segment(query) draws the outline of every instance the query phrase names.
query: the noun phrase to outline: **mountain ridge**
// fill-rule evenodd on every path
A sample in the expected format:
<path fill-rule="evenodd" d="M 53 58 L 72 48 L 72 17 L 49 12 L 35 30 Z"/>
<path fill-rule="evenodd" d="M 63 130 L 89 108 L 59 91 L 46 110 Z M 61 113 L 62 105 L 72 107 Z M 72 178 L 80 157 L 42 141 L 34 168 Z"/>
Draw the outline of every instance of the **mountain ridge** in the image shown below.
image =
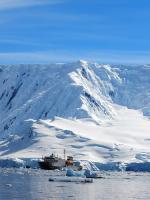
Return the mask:
<path fill-rule="evenodd" d="M 0 156 L 39 156 L 47 153 L 50 147 L 61 153 L 63 148 L 65 147 L 80 159 L 85 159 L 105 162 L 115 160 L 115 161 L 136 160 L 145 151 L 149 160 L 149 153 L 148 148 L 149 142 L 149 119 L 150 113 L 149 109 L 150 95 L 150 68 L 146 66 L 113 66 L 87 62 L 82 60 L 72 63 L 63 64 L 37 65 L 18 65 L 0 66 L 0 133 L 0 142 L 1 146 L 0 151 Z M 84 150 L 81 156 L 78 148 Z"/>

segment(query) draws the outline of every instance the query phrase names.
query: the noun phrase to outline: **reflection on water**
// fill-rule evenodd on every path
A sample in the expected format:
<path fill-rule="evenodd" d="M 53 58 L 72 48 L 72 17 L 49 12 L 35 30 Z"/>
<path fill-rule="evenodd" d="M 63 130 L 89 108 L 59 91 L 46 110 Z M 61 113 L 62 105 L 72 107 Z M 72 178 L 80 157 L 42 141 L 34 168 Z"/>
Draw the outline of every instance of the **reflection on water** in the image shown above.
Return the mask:
<path fill-rule="evenodd" d="M 52 199 L 69 200 L 67 199 L 76 200 L 84 199 L 89 200 L 100 200 L 98 199 L 107 200 L 116 200 L 139 199 L 146 200 L 150 199 L 150 192 L 149 188 L 150 178 L 150 173 L 110 173 L 104 174 L 105 179 L 94 180 L 94 183 L 85 183 L 87 184 L 80 183 L 76 183 L 48 182 L 48 178 L 52 175 L 52 172 L 47 172 L 40 170 L 34 170 L 36 171 L 30 170 L 9 170 L 0 169 L 0 200 L 14 200 L 18 199 L 31 200 L 50 200 Z"/>

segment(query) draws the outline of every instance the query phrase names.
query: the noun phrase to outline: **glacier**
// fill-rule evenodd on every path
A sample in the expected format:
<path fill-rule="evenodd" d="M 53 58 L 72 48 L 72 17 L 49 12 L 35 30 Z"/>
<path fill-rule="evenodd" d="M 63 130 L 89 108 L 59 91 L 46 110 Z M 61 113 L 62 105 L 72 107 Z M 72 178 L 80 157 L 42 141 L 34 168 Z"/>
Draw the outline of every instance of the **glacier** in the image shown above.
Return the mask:
<path fill-rule="evenodd" d="M 94 63 L 81 60 L 73 63 L 61 63 L 42 65 L 27 65 L 23 64 L 19 65 L 0 65 L 0 153 L 1 159 L 36 159 L 54 152 L 62 156 L 65 148 L 68 155 L 72 155 L 77 160 L 81 160 L 87 164 L 85 160 L 105 165 L 106 163 L 112 167 L 111 163 L 119 163 L 122 168 L 127 164 L 142 163 L 146 163 L 150 162 L 150 149 L 149 151 L 150 140 L 150 65 L 132 66 L 102 64 Z"/>

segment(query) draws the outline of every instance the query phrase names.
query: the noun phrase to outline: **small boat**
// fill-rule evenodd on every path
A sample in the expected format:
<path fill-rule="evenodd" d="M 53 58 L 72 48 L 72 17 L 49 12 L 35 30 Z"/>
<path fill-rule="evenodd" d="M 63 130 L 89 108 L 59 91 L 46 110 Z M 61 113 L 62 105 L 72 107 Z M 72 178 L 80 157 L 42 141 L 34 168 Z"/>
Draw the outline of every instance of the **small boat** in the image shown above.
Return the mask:
<path fill-rule="evenodd" d="M 65 177 L 53 177 L 49 178 L 49 181 L 52 182 L 69 182 L 84 183 L 93 183 L 93 179 L 91 178 L 77 177 L 69 177 L 63 176 Z"/>

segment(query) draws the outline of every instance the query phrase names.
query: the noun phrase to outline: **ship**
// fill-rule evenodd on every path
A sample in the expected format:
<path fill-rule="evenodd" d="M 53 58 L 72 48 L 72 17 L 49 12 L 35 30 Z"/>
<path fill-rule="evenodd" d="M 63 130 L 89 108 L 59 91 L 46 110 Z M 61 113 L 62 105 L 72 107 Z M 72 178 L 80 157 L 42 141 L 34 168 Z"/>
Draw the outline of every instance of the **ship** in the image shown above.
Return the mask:
<path fill-rule="evenodd" d="M 80 170 L 83 168 L 79 165 L 80 164 L 76 165 L 76 162 L 73 161 L 73 157 L 71 156 L 67 156 L 67 158 L 66 160 L 64 155 L 64 158 L 63 158 L 56 156 L 53 152 L 50 156 L 46 156 L 41 160 L 43 161 L 39 161 L 39 165 L 41 169 L 49 170 L 53 170 L 58 169 L 60 170 L 66 167 L 68 168 L 72 168 L 74 170 Z"/>
<path fill-rule="evenodd" d="M 42 161 L 39 161 L 39 165 L 41 169 L 50 170 L 60 169 L 66 166 L 66 160 L 54 155 L 53 153 L 49 156 L 44 157 Z"/>

